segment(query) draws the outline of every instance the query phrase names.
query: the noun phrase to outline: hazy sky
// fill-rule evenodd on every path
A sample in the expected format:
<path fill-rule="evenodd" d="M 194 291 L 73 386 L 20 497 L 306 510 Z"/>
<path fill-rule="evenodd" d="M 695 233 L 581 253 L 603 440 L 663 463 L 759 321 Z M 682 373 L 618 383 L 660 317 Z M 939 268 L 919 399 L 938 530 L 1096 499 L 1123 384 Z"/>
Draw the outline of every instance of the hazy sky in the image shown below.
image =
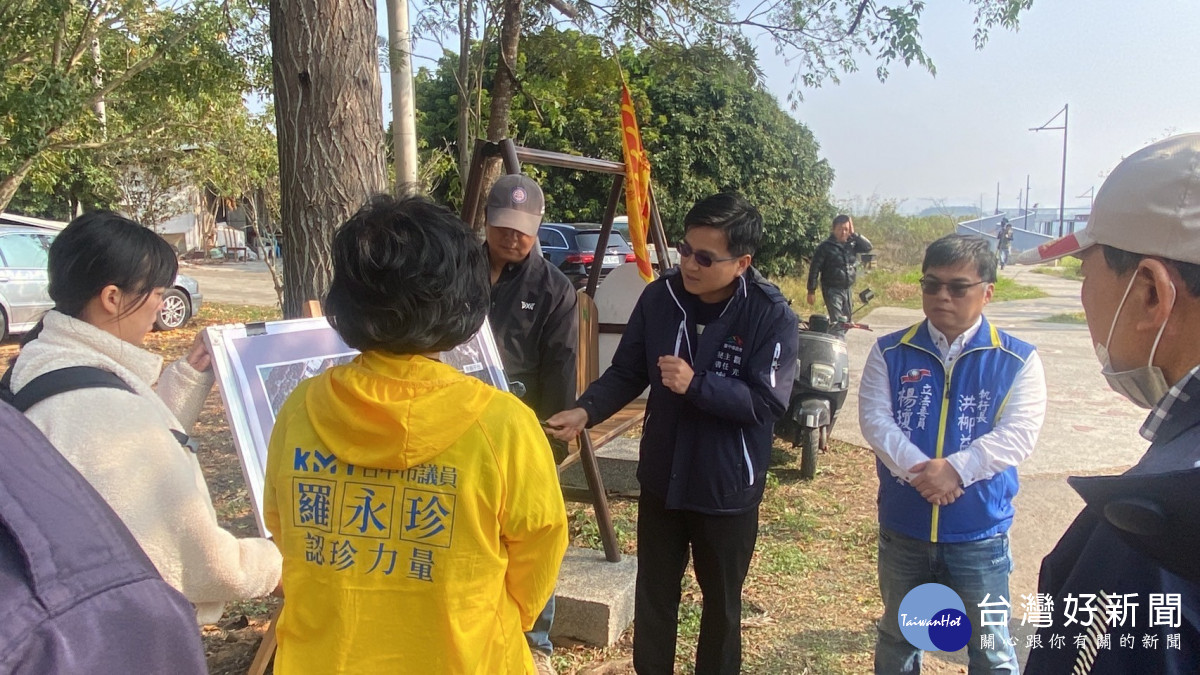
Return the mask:
<path fill-rule="evenodd" d="M 1046 122 L 1066 103 L 1070 104 L 1066 192 L 1067 207 L 1088 205 L 1086 194 L 1124 156 L 1153 140 L 1172 134 L 1200 130 L 1200 2 L 1186 0 L 1039 0 L 1023 15 L 1019 32 L 995 31 L 983 51 L 973 49 L 972 6 L 965 0 L 939 0 L 928 3 L 922 22 L 923 43 L 937 66 L 936 78 L 923 70 L 893 66 L 891 77 L 882 85 L 874 76 L 874 63 L 860 58 L 861 72 L 843 77 L 841 84 L 805 91 L 803 102 L 791 113 L 812 130 L 836 173 L 834 196 L 841 200 L 903 199 L 905 208 L 915 210 L 938 202 L 994 206 L 999 182 L 1001 206 L 1014 207 L 1029 174 L 1032 201 L 1044 206 L 1058 205 L 1062 150 L 1062 131 L 1027 131 Z M 760 64 L 767 75 L 767 86 L 785 106 L 793 73 L 766 43 L 760 47 Z M 380 1 L 380 33 L 386 33 L 386 13 Z M 421 44 L 417 54 L 436 55 L 431 45 Z M 387 109 L 390 93 L 384 74 L 384 102 Z M 413 67 L 432 63 L 418 57 Z"/>
<path fill-rule="evenodd" d="M 1058 205 L 1062 155 L 1062 131 L 1027 131 L 1045 123 L 1066 103 L 1070 105 L 1067 151 L 1066 206 L 1087 206 L 1088 198 L 1074 199 L 1102 182 L 1102 176 L 1123 157 L 1158 137 L 1200 129 L 1200 3 L 1187 0 L 1038 0 L 1022 18 L 1019 32 L 995 31 L 983 51 L 973 49 L 971 8 L 965 0 L 929 2 L 922 25 L 925 46 L 937 66 L 936 78 L 921 70 L 894 68 L 888 81 L 880 85 L 870 65 L 836 85 L 808 91 L 794 115 L 811 128 L 836 173 L 834 192 L 838 198 L 903 197 L 909 207 L 929 206 L 928 197 L 955 203 L 994 205 L 999 181 L 1001 206 L 1014 206 L 1029 174 L 1032 202 Z M 759 54 L 771 90 L 782 96 L 788 89 L 791 74 L 781 60 L 764 50 Z"/>

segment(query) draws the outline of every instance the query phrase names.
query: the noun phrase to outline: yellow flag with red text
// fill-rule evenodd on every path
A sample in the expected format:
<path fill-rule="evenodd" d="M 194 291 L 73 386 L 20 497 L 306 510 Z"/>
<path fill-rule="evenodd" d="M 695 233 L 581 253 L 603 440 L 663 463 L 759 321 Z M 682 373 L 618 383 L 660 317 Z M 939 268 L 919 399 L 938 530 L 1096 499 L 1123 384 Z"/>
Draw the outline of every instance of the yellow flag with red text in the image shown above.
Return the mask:
<path fill-rule="evenodd" d="M 625 187 L 626 205 L 630 237 L 640 276 L 647 282 L 652 281 L 654 276 L 647 248 L 648 232 L 650 220 L 650 165 L 642 144 L 633 102 L 627 85 L 622 82 L 622 93 L 620 110 L 623 153 L 625 165 Z"/>

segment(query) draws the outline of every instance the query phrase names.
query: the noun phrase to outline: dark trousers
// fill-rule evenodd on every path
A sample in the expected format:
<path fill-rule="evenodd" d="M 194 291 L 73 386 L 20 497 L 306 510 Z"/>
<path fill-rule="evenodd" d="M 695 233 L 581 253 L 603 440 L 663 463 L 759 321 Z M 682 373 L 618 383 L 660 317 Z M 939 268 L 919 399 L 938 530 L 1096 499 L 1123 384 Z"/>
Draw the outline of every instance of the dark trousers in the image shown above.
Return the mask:
<path fill-rule="evenodd" d="M 849 322 L 852 310 L 852 296 L 850 287 L 840 288 L 822 286 L 823 297 L 831 322 Z"/>
<path fill-rule="evenodd" d="M 638 564 L 635 595 L 634 666 L 638 675 L 672 675 L 674 667 L 681 585 L 690 552 L 696 577 L 702 592 L 703 605 L 695 668 L 696 675 L 737 675 L 741 665 L 741 593 L 756 541 L 758 525 L 758 506 L 746 513 L 730 516 L 709 515 L 688 511 L 666 509 L 662 500 L 643 492 L 638 502 Z"/>

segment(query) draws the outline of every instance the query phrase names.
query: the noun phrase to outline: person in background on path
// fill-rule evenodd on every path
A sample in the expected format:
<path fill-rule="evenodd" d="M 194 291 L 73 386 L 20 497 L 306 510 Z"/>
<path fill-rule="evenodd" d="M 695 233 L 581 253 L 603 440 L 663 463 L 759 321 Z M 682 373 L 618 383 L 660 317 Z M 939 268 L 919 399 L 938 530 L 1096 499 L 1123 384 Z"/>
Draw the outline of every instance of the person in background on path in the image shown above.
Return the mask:
<path fill-rule="evenodd" d="M 1149 412 L 1140 432 L 1151 444 L 1141 460 L 1122 475 L 1068 479 L 1088 503 L 1041 565 L 1037 609 L 1045 618 L 1036 635 L 1045 647 L 1031 650 L 1025 672 L 1033 675 L 1085 672 L 1095 675 L 1123 675 L 1129 673 L 1194 674 L 1200 661 L 1200 546 L 1196 520 L 1200 507 L 1200 328 L 1200 134 L 1185 134 L 1159 141 L 1125 158 L 1109 175 L 1098 192 L 1085 229 L 1021 254 L 1017 264 L 1043 263 L 1071 254 L 1082 261 L 1082 304 L 1104 376 L 1112 389 Z"/>
<path fill-rule="evenodd" d="M 831 322 L 850 322 L 852 310 L 852 288 L 856 280 L 858 255 L 872 250 L 871 242 L 855 231 L 851 216 L 842 214 L 834 217 L 830 237 L 817 246 L 811 261 L 807 284 L 807 305 L 815 304 L 815 293 L 819 284 Z"/>
<path fill-rule="evenodd" d="M 638 567 L 635 594 L 634 668 L 641 675 L 669 675 L 674 672 L 681 581 L 690 555 L 704 601 L 694 671 L 701 675 L 736 675 L 741 668 L 741 592 L 757 538 L 758 516 L 770 456 L 773 424 L 787 408 L 797 360 L 798 320 L 779 290 L 750 266 L 763 232 L 758 210 L 740 196 L 726 193 L 702 199 L 685 215 L 680 265 L 646 286 L 633 311 L 610 366 L 581 396 L 576 407 L 549 418 L 550 433 L 564 440 L 576 437 L 584 428 L 604 421 L 650 387 L 638 466 L 639 496 L 637 523 Z"/>
<path fill-rule="evenodd" d="M 1033 346 L 997 329 L 982 314 L 995 289 L 996 261 L 985 238 L 952 234 L 935 241 L 926 249 L 920 282 L 926 321 L 878 339 L 865 364 L 860 387 L 860 423 L 863 435 L 875 452 L 879 489 L 878 577 L 885 611 L 877 625 L 875 674 L 920 673 L 922 652 L 904 638 L 898 620 L 899 604 L 914 587 L 931 582 L 948 586 L 961 597 L 973 625 L 968 650 L 970 675 L 1017 672 L 1017 658 L 1009 640 L 1008 624 L 981 626 L 976 609 L 984 603 L 1010 602 L 1009 581 L 1012 565 L 1007 533 L 1015 516 L 1012 501 L 1018 490 L 1017 466 L 1032 453 L 1045 416 L 1046 389 L 1042 364 Z"/>
<path fill-rule="evenodd" d="M 1001 222 L 996 234 L 997 244 L 997 256 L 1000 269 L 1004 269 L 1008 262 L 1011 250 L 1011 246 L 1013 239 L 1013 229 L 1011 224 L 1006 217 L 1002 217 Z"/>
<path fill-rule="evenodd" d="M 491 302 L 488 318 L 508 380 L 522 383 L 525 392 L 519 397 L 542 419 L 573 405 L 577 392 L 578 313 L 576 291 L 564 273 L 541 256 L 533 253 L 544 211 L 544 197 L 539 185 L 527 175 L 501 175 L 490 189 L 486 209 L 486 253 L 490 268 Z M 555 600 L 552 594 L 530 632 L 525 635 L 541 675 L 554 675 L 555 671 L 550 661 L 553 646 L 549 637 L 555 613 Z M 557 462 L 566 456 L 567 444 L 553 438 L 551 446 Z"/>
<path fill-rule="evenodd" d="M 161 308 L 163 294 L 174 281 L 179 264 L 174 249 L 152 230 L 111 212 L 91 212 L 77 217 L 56 237 L 48 250 L 49 294 L 56 305 L 28 335 L 6 378 L 14 395 L 43 374 L 73 366 L 90 366 L 115 374 L 129 389 L 89 388 L 63 392 L 32 405 L 25 414 L 119 515 L 165 580 L 194 603 L 199 624 L 214 623 L 221 617 L 225 602 L 266 596 L 279 586 L 282 559 L 274 543 L 264 538 L 240 538 L 220 527 L 196 452 L 187 439 L 215 382 L 207 346 L 199 333 L 187 355 L 163 369 L 163 357 L 142 347 Z"/>
<path fill-rule="evenodd" d="M 487 260 L 474 234 L 454 213 L 423 198 L 373 198 L 337 230 L 332 247 L 334 274 L 326 304 L 330 323 L 346 343 L 362 354 L 299 384 L 280 410 L 270 442 L 264 489 L 264 519 L 285 557 L 284 606 L 277 627 L 279 647 L 274 671 L 280 675 L 316 673 L 536 673 L 524 636 L 553 591 L 567 542 L 566 512 L 546 436 L 533 412 L 515 397 L 439 361 L 439 355 L 473 338 L 489 310 Z"/>

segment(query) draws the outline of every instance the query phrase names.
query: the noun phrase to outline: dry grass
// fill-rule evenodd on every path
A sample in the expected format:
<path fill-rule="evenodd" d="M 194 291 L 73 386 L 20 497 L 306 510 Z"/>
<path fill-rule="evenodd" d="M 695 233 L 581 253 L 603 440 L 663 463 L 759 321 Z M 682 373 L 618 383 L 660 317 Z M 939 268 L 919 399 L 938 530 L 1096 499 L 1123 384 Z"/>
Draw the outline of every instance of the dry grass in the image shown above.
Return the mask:
<path fill-rule="evenodd" d="M 871 670 L 875 620 L 881 610 L 875 575 L 876 538 L 874 458 L 869 451 L 835 441 L 823 456 L 817 477 L 812 482 L 799 480 L 798 457 L 784 444 L 777 442 L 761 510 L 758 542 L 744 590 L 743 627 L 744 673 L 861 673 Z M 627 661 L 631 654 L 628 632 L 619 644 L 604 650 L 579 645 L 561 646 L 555 653 L 555 663 L 561 673 L 597 673 L 602 663 L 618 666 L 602 672 L 632 673 Z M 685 580 L 677 650 L 677 672 L 691 674 L 701 606 L 700 592 L 689 569 Z M 615 526 L 624 552 L 635 553 L 636 505 L 620 499 L 612 503 Z M 570 505 L 572 544 L 600 548 L 590 506 Z"/>

